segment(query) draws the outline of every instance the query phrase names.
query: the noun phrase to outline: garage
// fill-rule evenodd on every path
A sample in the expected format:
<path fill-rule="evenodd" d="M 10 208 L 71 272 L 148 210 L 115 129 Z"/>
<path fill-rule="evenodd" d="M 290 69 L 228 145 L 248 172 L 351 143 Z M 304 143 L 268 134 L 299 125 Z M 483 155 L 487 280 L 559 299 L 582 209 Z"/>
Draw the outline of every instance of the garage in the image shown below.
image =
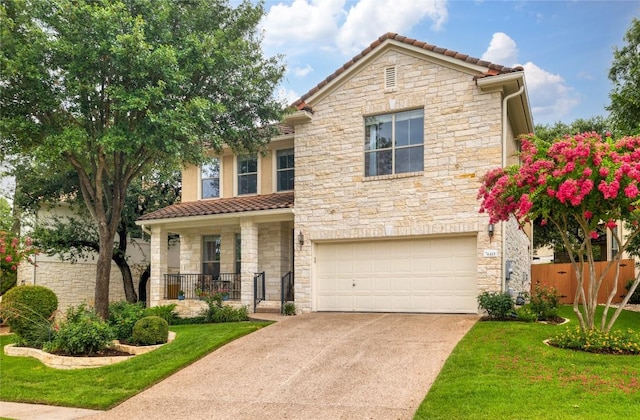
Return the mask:
<path fill-rule="evenodd" d="M 315 251 L 315 305 L 317 311 L 408 312 L 455 313 L 477 313 L 477 260 L 476 237 L 454 237 L 424 238 L 392 240 L 316 243 Z"/>

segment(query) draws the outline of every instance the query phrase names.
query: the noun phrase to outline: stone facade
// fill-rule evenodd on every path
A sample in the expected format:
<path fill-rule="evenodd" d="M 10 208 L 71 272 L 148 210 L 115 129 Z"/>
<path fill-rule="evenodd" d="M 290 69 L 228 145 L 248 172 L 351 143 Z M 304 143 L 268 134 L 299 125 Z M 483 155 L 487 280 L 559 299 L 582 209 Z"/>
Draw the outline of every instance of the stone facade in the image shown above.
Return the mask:
<path fill-rule="evenodd" d="M 295 226 L 311 241 L 296 252 L 296 305 L 304 311 L 311 311 L 313 242 L 339 239 L 394 238 L 451 234 L 466 234 L 477 236 L 479 290 L 499 290 L 501 283 L 501 258 L 483 258 L 483 249 L 500 247 L 501 237 L 497 234 L 490 245 L 486 231 L 488 217 L 478 213 L 479 203 L 476 197 L 482 175 L 490 168 L 501 166 L 501 93 L 481 93 L 471 74 L 402 52 L 389 50 L 371 61 L 350 78 L 313 103 L 314 114 L 310 122 L 295 126 L 296 183 Z M 424 172 L 364 178 L 364 116 L 422 108 L 425 116 L 424 139 Z M 394 65 L 397 70 L 397 88 L 390 90 L 384 88 L 385 69 Z"/>

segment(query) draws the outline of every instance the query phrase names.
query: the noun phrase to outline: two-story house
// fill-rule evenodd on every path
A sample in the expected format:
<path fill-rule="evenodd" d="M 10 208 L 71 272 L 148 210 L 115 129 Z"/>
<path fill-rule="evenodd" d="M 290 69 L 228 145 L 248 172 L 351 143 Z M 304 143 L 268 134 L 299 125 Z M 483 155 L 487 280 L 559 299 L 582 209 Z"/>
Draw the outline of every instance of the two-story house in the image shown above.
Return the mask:
<path fill-rule="evenodd" d="M 178 289 L 184 290 L 188 302 L 199 291 L 212 287 L 228 291 L 230 299 L 253 309 L 256 296 L 264 293 L 266 301 L 280 301 L 283 276 L 287 283 L 294 279 L 294 301 L 299 311 L 351 311 L 477 313 L 477 295 L 485 290 L 528 289 L 530 262 L 530 240 L 515 222 L 489 225 L 487 215 L 479 213 L 477 193 L 482 175 L 489 169 L 517 162 L 517 136 L 534 130 L 522 68 L 507 68 L 388 32 L 295 102 L 296 111 L 287 117 L 281 135 L 271 142 L 266 154 L 245 156 L 224 152 L 209 165 L 184 168 L 182 203 L 146 215 L 138 221 L 151 233 L 152 251 L 151 306 L 174 300 Z M 180 234 L 180 275 L 167 275 L 167 234 Z"/>

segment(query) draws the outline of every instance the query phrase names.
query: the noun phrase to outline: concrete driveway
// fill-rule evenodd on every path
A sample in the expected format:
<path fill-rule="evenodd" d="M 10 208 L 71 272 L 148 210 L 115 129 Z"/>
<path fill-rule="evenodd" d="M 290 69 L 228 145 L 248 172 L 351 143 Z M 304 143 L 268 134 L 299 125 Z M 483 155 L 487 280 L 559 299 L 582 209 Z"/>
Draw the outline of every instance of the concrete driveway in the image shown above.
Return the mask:
<path fill-rule="evenodd" d="M 89 418 L 99 419 L 411 419 L 453 348 L 478 318 L 474 316 L 456 315 L 331 313 L 313 313 L 290 317 L 227 345 L 111 410 Z"/>

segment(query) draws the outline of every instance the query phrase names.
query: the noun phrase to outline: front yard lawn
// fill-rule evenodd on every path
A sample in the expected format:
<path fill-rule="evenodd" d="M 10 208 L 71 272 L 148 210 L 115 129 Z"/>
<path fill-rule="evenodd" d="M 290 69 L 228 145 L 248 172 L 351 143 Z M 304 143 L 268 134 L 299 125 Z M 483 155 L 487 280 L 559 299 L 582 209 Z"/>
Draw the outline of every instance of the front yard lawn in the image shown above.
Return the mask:
<path fill-rule="evenodd" d="M 170 326 L 170 330 L 177 333 L 175 340 L 154 351 L 117 364 L 98 368 L 73 370 L 59 370 L 47 367 L 36 359 L 25 357 L 5 356 L 3 346 L 13 341 L 13 336 L 0 336 L 0 360 L 2 385 L 0 389 L 0 400 L 6 401 L 45 404 L 105 410 L 118 404 L 227 343 L 270 324 L 263 322 L 239 322 L 229 323 Z"/>
<path fill-rule="evenodd" d="M 516 322 L 478 322 L 456 347 L 416 413 L 415 419 L 596 419 L 611 418 L 640 419 L 640 356 L 601 355 L 560 349 L 547 346 L 542 342 L 568 326 L 574 329 L 578 323 L 571 307 L 565 306 L 560 309 L 560 315 L 572 321 L 562 326 Z M 614 328 L 640 330 L 640 313 L 623 311 Z"/>

